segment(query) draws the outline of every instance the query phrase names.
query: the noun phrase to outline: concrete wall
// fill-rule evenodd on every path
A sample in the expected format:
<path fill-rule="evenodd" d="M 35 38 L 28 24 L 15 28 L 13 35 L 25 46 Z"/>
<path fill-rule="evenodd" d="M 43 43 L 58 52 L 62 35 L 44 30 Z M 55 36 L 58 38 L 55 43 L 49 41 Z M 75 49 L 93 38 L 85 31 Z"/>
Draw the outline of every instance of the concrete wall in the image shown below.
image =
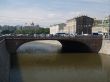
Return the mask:
<path fill-rule="evenodd" d="M 110 40 L 103 40 L 102 44 L 102 48 L 100 49 L 99 53 L 104 54 L 110 55 Z"/>
<path fill-rule="evenodd" d="M 0 40 L 0 82 L 9 82 L 9 78 L 10 66 L 10 59 L 8 58 L 10 58 L 5 46 L 5 40 Z"/>

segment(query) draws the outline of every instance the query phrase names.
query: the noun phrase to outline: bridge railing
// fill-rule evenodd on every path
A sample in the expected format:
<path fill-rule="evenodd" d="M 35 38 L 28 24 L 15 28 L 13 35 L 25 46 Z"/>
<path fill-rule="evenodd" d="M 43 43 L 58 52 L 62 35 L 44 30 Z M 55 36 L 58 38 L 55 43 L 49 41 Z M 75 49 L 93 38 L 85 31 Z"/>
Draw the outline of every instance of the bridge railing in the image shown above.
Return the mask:
<path fill-rule="evenodd" d="M 103 39 L 106 40 L 110 40 L 110 34 L 105 34 L 107 35 L 103 35 Z"/>
<path fill-rule="evenodd" d="M 39 39 L 40 40 L 41 39 L 41 40 L 46 40 L 47 39 L 47 40 L 69 39 L 70 40 L 71 39 L 79 38 L 79 39 L 85 39 L 85 37 L 87 37 L 87 38 L 91 39 L 91 38 L 94 38 L 95 39 L 95 38 L 99 38 L 99 36 L 102 37 L 101 35 L 86 35 L 86 36 L 85 35 L 75 35 L 75 36 L 54 36 L 54 35 L 42 35 L 42 36 L 41 35 L 33 36 L 32 34 L 31 36 L 28 35 L 28 36 L 6 36 L 4 37 L 5 39 Z M 2 38 L 3 38 L 3 37 Z"/>

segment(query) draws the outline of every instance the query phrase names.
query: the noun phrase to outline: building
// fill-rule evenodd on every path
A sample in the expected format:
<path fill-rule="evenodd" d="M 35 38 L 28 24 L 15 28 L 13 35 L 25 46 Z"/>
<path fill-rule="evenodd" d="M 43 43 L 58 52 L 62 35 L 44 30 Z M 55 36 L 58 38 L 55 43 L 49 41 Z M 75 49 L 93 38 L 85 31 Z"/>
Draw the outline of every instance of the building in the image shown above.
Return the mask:
<path fill-rule="evenodd" d="M 104 27 L 99 27 L 95 26 L 92 28 L 92 32 L 95 33 L 103 33 L 101 34 L 106 33 L 107 33 L 107 29 Z"/>
<path fill-rule="evenodd" d="M 94 21 L 94 25 L 92 29 L 92 32 L 103 33 L 101 34 L 110 32 L 110 16 L 109 16 L 107 17 L 103 20 L 99 20 L 95 19 Z"/>
<path fill-rule="evenodd" d="M 67 20 L 66 25 L 65 29 L 64 27 L 65 32 L 71 34 L 75 34 L 76 32 L 76 19 L 74 17 L 73 19 Z"/>
<path fill-rule="evenodd" d="M 103 33 L 101 34 L 106 33 L 107 33 L 107 29 L 104 25 L 104 20 L 95 19 L 94 22 L 94 24 L 92 30 L 93 33 Z"/>
<path fill-rule="evenodd" d="M 82 16 L 75 18 L 68 20 L 67 20 L 65 29 L 67 33 L 72 34 L 79 34 L 77 35 L 86 34 L 91 34 L 92 32 L 92 28 L 94 21 L 94 19 L 87 16 Z"/>
<path fill-rule="evenodd" d="M 50 34 L 63 33 L 64 31 L 64 27 L 67 25 L 64 23 L 60 23 L 62 24 L 58 24 L 52 25 L 48 28 L 50 28 Z"/>
<path fill-rule="evenodd" d="M 15 31 L 17 29 L 13 26 L 5 25 L 3 26 L 0 27 L 0 28 L 2 31 L 7 30 L 11 31 Z"/>
<path fill-rule="evenodd" d="M 22 27 L 22 29 L 27 30 L 37 30 L 42 27 L 38 26 L 40 25 L 35 25 L 33 22 L 29 24 L 27 23 L 24 24 L 26 25 Z"/>
<path fill-rule="evenodd" d="M 79 16 L 81 17 L 77 17 L 76 20 L 76 32 L 78 35 L 85 34 L 91 34 L 92 33 L 92 29 L 94 21 L 94 19 L 87 16 Z"/>
<path fill-rule="evenodd" d="M 94 20 L 94 27 L 99 27 L 103 26 L 103 20 L 95 19 Z"/>
<path fill-rule="evenodd" d="M 109 16 L 105 18 L 103 22 L 104 27 L 109 27 L 109 21 L 110 23 L 109 18 Z"/>
<path fill-rule="evenodd" d="M 110 14 L 108 17 L 107 16 L 103 22 L 103 26 L 107 29 L 108 29 L 109 34 L 110 32 Z"/>

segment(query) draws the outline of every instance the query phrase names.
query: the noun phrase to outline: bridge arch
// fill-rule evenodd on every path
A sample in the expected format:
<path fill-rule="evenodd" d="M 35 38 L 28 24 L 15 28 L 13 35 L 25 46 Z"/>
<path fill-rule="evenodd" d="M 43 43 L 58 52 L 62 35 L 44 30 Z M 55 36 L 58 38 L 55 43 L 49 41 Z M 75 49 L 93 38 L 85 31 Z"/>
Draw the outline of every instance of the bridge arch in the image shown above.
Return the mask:
<path fill-rule="evenodd" d="M 82 42 L 79 41 L 69 41 L 69 40 L 55 40 L 58 41 L 62 45 L 61 52 L 92 52 L 92 50 L 90 49 L 90 47 Z M 32 42 L 32 41 L 38 41 L 38 42 L 41 41 L 41 40 L 32 40 L 32 41 L 28 41 L 28 42 L 23 42 L 23 43 L 20 43 L 20 45 L 17 46 L 16 52 L 18 48 L 20 48 L 22 45 L 29 42 Z M 45 39 L 44 41 L 46 41 Z M 51 42 L 52 40 L 50 40 Z M 43 41 L 43 40 L 42 40 Z M 37 46 L 37 45 L 36 46 Z"/>
<path fill-rule="evenodd" d="M 65 52 L 91 52 L 92 50 L 90 46 L 80 41 L 74 40 L 56 40 L 59 41 L 62 45 L 62 50 L 60 51 Z M 36 40 L 30 39 L 8 39 L 10 40 L 6 40 L 6 43 L 8 50 L 11 54 L 15 54 L 18 48 L 25 43 L 33 41 L 37 41 Z"/>
<path fill-rule="evenodd" d="M 62 45 L 62 52 L 77 52 L 75 53 L 80 52 L 92 52 L 92 49 L 90 48 L 91 47 L 86 44 L 80 41 L 72 40 L 73 41 L 69 40 L 59 40 L 59 41 Z"/>
<path fill-rule="evenodd" d="M 15 51 L 20 52 L 25 52 L 23 51 L 29 52 L 33 52 L 31 51 L 37 52 L 35 51 L 40 52 L 45 52 L 43 53 L 48 52 L 57 52 L 61 50 L 62 48 L 62 44 L 57 40 L 36 40 L 32 41 L 26 42 L 18 46 L 17 50 Z M 22 50 L 24 47 L 24 51 Z"/>

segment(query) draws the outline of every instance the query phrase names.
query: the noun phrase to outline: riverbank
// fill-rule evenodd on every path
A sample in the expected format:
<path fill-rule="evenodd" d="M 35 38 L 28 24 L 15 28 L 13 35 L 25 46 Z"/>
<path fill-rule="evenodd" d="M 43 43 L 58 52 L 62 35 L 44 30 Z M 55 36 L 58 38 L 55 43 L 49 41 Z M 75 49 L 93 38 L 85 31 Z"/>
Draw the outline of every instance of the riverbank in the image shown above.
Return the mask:
<path fill-rule="evenodd" d="M 101 49 L 100 49 L 99 53 L 102 54 L 110 55 L 110 40 L 103 40 Z"/>
<path fill-rule="evenodd" d="M 10 59 L 8 58 L 10 58 L 8 53 L 6 49 L 5 42 L 5 40 L 1 39 L 0 40 L 0 82 L 9 82 L 9 78 L 10 66 Z"/>

